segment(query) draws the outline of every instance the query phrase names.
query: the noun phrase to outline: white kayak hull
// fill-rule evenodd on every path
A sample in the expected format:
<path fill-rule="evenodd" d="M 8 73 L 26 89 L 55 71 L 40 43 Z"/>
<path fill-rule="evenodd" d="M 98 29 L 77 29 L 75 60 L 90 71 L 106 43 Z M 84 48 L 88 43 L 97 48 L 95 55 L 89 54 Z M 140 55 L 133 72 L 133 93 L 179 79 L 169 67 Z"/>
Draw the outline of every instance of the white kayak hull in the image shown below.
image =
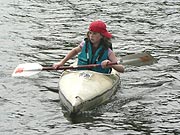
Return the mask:
<path fill-rule="evenodd" d="M 93 71 L 85 70 L 79 70 L 77 71 L 64 71 L 59 81 L 59 93 L 60 99 L 63 105 L 67 108 L 70 113 L 75 113 L 85 111 L 95 107 L 109 100 L 115 92 L 120 80 L 120 77 L 118 73 L 114 71 L 114 72 L 110 74 L 106 74 L 98 73 Z"/>

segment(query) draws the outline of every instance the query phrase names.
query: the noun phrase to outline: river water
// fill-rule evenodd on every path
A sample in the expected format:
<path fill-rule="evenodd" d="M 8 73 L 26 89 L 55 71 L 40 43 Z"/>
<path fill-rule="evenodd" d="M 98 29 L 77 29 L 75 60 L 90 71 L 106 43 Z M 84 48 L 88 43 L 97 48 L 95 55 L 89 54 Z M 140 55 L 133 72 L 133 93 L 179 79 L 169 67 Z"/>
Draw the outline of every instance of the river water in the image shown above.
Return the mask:
<path fill-rule="evenodd" d="M 180 13 L 180 0 L 174 0 L 110 0 L 108 1 L 102 0 L 13 0 L 0 0 L 0 7 L 0 81 L 0 135 L 51 135 L 70 134 L 75 135 L 79 134 L 86 135 L 92 134 L 103 135 L 113 134 L 114 135 L 176 135 L 180 134 Z M 12 72 L 18 64 L 28 62 L 36 62 L 46 66 L 50 66 L 64 57 L 70 49 L 78 45 L 85 36 L 90 22 L 97 19 L 101 19 L 107 23 L 108 30 L 112 33 L 114 37 L 112 41 L 115 52 L 118 58 L 124 55 L 141 52 L 149 52 L 157 61 L 156 63 L 139 67 L 135 66 L 126 66 L 126 72 L 121 75 L 121 84 L 112 100 L 108 103 L 92 110 L 74 117 L 68 116 L 66 112 L 60 104 L 59 97 L 57 93 L 59 76 L 63 71 L 54 71 L 48 72 L 44 71 L 36 75 L 25 78 L 15 78 L 11 77 Z M 71 64 L 74 59 L 68 61 L 67 65 Z"/>

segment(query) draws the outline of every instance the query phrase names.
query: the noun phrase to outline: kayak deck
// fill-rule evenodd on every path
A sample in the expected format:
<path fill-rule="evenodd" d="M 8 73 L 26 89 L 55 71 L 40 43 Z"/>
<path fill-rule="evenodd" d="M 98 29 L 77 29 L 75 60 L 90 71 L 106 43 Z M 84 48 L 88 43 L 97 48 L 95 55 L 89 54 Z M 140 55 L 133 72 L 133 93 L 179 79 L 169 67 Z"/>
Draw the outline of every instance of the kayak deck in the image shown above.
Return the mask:
<path fill-rule="evenodd" d="M 120 78 L 118 73 L 114 72 L 110 74 L 105 74 L 92 71 L 88 70 L 79 70 L 75 71 L 67 70 L 68 71 L 64 71 L 60 79 L 59 84 L 59 93 L 60 99 L 63 104 L 68 110 L 71 113 L 76 113 L 80 111 L 83 111 L 88 110 L 97 106 L 103 103 L 108 100 L 109 100 L 116 90 L 116 87 L 119 83 Z"/>

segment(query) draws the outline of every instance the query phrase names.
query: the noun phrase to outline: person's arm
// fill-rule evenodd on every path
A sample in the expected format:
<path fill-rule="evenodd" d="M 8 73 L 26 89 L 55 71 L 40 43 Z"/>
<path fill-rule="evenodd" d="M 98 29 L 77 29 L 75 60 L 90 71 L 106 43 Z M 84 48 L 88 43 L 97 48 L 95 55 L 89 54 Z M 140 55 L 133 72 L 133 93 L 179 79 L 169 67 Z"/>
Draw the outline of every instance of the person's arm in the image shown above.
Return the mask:
<path fill-rule="evenodd" d="M 62 66 L 70 59 L 75 56 L 81 51 L 81 47 L 79 46 L 78 46 L 72 49 L 60 62 L 54 64 L 53 67 L 57 69 L 58 67 Z"/>
<path fill-rule="evenodd" d="M 114 52 L 112 51 L 109 56 L 109 60 L 104 60 L 101 64 L 102 67 L 105 68 L 110 67 L 114 69 L 119 72 L 123 73 L 124 72 L 124 68 L 123 65 L 119 64 L 115 65 L 112 65 L 108 66 L 108 63 L 113 62 L 118 62 L 117 57 L 116 57 Z"/>
<path fill-rule="evenodd" d="M 117 71 L 123 73 L 124 72 L 124 68 L 123 65 L 119 64 L 115 65 L 110 66 Z M 109 57 L 110 61 L 113 62 L 118 62 L 117 57 L 116 57 L 114 52 L 112 52 Z"/>

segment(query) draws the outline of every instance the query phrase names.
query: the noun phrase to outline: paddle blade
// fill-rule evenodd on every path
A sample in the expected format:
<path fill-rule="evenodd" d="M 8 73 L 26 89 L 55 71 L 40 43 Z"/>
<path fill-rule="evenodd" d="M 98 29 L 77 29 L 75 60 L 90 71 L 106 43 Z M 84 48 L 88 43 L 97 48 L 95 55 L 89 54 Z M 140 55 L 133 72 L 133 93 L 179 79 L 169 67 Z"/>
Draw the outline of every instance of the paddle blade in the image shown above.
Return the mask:
<path fill-rule="evenodd" d="M 120 61 L 123 65 L 127 65 L 140 66 L 153 64 L 156 60 L 151 55 L 147 53 L 139 53 L 137 54 L 133 54 L 122 57 Z"/>
<path fill-rule="evenodd" d="M 42 69 L 43 68 L 40 64 L 36 63 L 27 63 L 23 64 L 20 64 L 17 66 L 12 74 L 13 77 L 28 76 L 29 76 L 39 73 Z"/>

